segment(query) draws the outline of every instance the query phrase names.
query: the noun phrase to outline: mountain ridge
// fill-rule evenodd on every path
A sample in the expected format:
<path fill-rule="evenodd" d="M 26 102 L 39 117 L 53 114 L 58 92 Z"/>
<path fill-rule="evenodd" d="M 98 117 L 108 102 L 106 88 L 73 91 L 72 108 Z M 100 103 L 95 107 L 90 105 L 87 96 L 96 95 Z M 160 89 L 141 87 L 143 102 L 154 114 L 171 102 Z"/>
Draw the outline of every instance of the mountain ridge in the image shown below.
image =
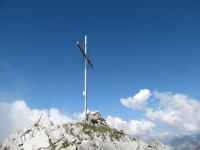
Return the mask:
<path fill-rule="evenodd" d="M 131 150 L 154 150 L 152 149 L 172 150 L 173 148 L 165 145 L 158 141 L 154 141 L 150 143 L 146 143 L 142 141 L 135 138 L 132 138 L 126 133 L 122 130 L 118 130 L 109 126 L 97 111 L 92 113 L 88 114 L 88 121 L 80 121 L 62 124 L 60 125 L 54 125 L 50 119 L 46 117 L 41 119 L 40 121 L 35 123 L 31 126 L 27 127 L 20 131 L 11 135 L 5 139 L 2 146 L 0 150 L 108 150 L 106 149 L 113 150 L 118 150 L 122 149 Z"/>
<path fill-rule="evenodd" d="M 175 137 L 171 144 L 171 147 L 172 145 L 175 149 L 176 150 L 184 150 L 186 149 L 193 150 L 199 146 L 200 142 L 200 134 L 197 134 L 193 136 L 185 135 L 181 138 Z"/>

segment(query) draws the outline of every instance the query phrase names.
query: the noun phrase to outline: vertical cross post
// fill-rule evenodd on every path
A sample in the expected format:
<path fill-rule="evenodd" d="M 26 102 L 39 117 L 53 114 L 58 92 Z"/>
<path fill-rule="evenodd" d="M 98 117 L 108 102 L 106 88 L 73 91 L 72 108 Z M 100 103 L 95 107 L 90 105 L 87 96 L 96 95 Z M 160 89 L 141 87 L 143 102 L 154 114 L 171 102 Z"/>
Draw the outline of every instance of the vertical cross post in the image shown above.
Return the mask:
<path fill-rule="evenodd" d="M 89 63 L 92 68 L 93 66 L 91 62 L 88 57 L 87 52 L 87 37 L 85 34 L 85 44 L 84 49 L 82 48 L 78 42 L 77 41 L 77 45 L 81 51 L 84 57 L 84 68 L 85 66 L 84 71 L 84 89 L 83 93 L 84 99 L 84 119 L 86 122 L 87 118 L 87 63 Z"/>
<path fill-rule="evenodd" d="M 85 59 L 85 75 L 84 79 L 85 77 L 84 84 L 84 102 L 85 116 L 84 117 L 86 118 L 84 118 L 86 122 L 87 118 L 87 37 L 85 34 L 85 56 L 86 54 Z"/>

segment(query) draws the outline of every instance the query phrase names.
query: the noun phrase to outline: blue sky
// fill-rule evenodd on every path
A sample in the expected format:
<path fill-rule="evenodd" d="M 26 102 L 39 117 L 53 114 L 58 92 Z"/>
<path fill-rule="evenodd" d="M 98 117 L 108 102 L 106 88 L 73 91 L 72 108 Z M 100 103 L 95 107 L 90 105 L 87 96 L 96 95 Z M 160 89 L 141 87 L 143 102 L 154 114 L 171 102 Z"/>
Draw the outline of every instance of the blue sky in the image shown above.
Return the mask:
<path fill-rule="evenodd" d="M 89 68 L 88 73 L 88 109 L 93 110 L 99 110 L 103 117 L 107 118 L 113 126 L 126 129 L 129 131 L 122 122 L 124 121 L 132 127 L 131 120 L 142 122 L 143 119 L 152 123 L 152 118 L 156 124 L 156 128 L 152 126 L 152 133 L 144 132 L 147 136 L 150 134 L 159 134 L 156 129 L 161 128 L 166 134 L 175 133 L 179 136 L 183 134 L 192 134 L 200 131 L 196 126 L 200 121 L 200 93 L 199 88 L 200 82 L 199 78 L 200 74 L 199 63 L 200 65 L 200 2 L 196 0 L 192 1 L 161 1 L 157 0 L 147 1 L 142 0 L 138 1 L 95 1 L 88 0 L 84 1 L 51 1 L 20 1 L 0 0 L 0 99 L 1 105 L 5 104 L 8 106 L 4 113 L 9 112 L 12 105 L 18 100 L 23 101 L 30 110 L 41 110 L 45 109 L 46 104 L 58 83 L 63 82 L 51 106 L 47 110 L 54 108 L 60 111 L 59 113 L 75 120 L 74 112 L 83 113 L 83 57 L 76 44 L 77 41 L 84 45 L 84 35 L 88 36 L 88 44 L 89 56 L 95 68 Z M 181 118 L 181 115 L 187 103 L 192 113 L 190 117 L 197 121 L 183 127 L 188 128 L 187 132 L 178 131 L 176 121 L 166 122 L 158 117 L 159 112 L 162 118 L 165 114 L 170 117 Z M 137 101 L 143 106 L 145 110 L 135 109 L 134 97 L 138 92 L 142 95 Z M 111 122 L 117 118 L 122 120 L 117 123 Z M 9 130 L 1 124 L 0 130 Z M 123 104 L 121 99 L 127 100 L 127 105 Z M 11 124 L 12 119 L 4 120 Z M 128 101 L 128 97 L 132 97 L 133 100 Z M 167 103 L 165 97 L 170 97 Z M 177 100 L 177 104 L 169 103 L 175 101 Z M 179 116 L 173 113 L 178 111 Z M 177 105 L 172 112 L 172 107 Z M 163 114 L 158 110 L 163 110 Z M 168 136 L 171 138 L 175 134 Z M 142 99 L 145 94 L 146 98 Z"/>

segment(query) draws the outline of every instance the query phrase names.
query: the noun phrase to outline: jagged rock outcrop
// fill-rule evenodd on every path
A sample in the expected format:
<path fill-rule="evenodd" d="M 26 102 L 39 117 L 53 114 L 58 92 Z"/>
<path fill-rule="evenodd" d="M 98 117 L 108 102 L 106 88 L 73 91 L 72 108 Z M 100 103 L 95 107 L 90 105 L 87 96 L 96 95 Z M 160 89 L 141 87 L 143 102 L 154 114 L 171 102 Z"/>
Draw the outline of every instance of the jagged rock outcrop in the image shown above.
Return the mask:
<path fill-rule="evenodd" d="M 91 122 L 95 125 L 105 127 L 109 127 L 109 126 L 106 122 L 106 120 L 102 117 L 98 111 L 90 111 L 87 115 L 87 121 Z"/>
<path fill-rule="evenodd" d="M 98 112 L 90 112 L 88 115 L 88 121 L 83 121 L 71 123 L 67 123 L 59 125 L 55 125 L 47 118 L 42 118 L 41 120 L 30 127 L 26 128 L 19 132 L 11 135 L 5 139 L 2 146 L 0 150 L 60 150 L 123 150 L 154 150 L 152 149 L 159 150 L 171 150 L 172 148 L 165 145 L 159 142 L 153 142 L 149 144 L 131 137 L 122 130 L 119 131 L 115 129 L 110 127 Z"/>

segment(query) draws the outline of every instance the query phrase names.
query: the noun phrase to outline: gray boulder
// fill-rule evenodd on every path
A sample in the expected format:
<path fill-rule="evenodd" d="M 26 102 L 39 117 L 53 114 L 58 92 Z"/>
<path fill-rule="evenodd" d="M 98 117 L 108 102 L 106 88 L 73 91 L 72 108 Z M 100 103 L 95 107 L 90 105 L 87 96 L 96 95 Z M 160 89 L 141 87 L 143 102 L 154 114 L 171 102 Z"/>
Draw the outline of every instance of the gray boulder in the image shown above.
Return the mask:
<path fill-rule="evenodd" d="M 102 117 L 98 111 L 90 111 L 87 115 L 87 121 L 91 122 L 91 123 L 96 125 L 105 127 L 109 127 L 109 126 L 106 122 L 106 120 Z"/>

